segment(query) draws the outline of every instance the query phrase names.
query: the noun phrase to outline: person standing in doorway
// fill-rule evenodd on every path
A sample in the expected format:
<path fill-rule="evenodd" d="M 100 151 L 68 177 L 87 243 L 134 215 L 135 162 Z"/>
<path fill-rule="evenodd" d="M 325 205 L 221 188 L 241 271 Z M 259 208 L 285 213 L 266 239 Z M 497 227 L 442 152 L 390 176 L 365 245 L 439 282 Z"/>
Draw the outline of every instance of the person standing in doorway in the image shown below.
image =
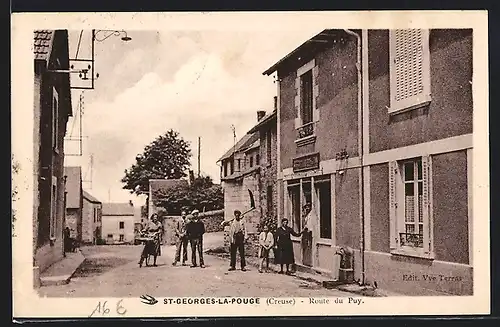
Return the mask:
<path fill-rule="evenodd" d="M 191 214 L 192 218 L 186 225 L 187 237 L 191 245 L 192 257 L 192 268 L 197 267 L 196 253 L 198 253 L 200 265 L 201 269 L 205 267 L 204 263 L 203 254 L 203 236 L 205 232 L 205 227 L 203 222 L 199 218 L 199 211 L 195 209 Z"/>
<path fill-rule="evenodd" d="M 311 203 L 306 203 L 303 207 L 303 213 L 302 211 L 303 219 L 303 227 L 304 225 L 301 244 L 303 253 L 303 257 L 307 263 L 307 264 L 311 264 L 312 259 L 311 257 L 312 253 L 313 231 L 313 223 L 317 218 L 314 211 L 312 208 Z"/>
<path fill-rule="evenodd" d="M 240 258 L 241 271 L 246 271 L 246 267 L 244 245 L 247 238 L 248 237 L 245 225 L 241 218 L 241 211 L 235 209 L 234 214 L 234 219 L 222 223 L 223 226 L 229 225 L 229 229 L 230 253 L 230 266 L 229 271 L 232 271 L 236 269 L 236 253 L 239 252 Z"/>
<path fill-rule="evenodd" d="M 175 258 L 172 264 L 174 266 L 181 261 L 181 249 L 182 251 L 182 265 L 184 266 L 188 260 L 187 247 L 188 241 L 186 228 L 187 222 L 187 213 L 183 210 L 179 219 L 175 223 L 176 250 Z"/>

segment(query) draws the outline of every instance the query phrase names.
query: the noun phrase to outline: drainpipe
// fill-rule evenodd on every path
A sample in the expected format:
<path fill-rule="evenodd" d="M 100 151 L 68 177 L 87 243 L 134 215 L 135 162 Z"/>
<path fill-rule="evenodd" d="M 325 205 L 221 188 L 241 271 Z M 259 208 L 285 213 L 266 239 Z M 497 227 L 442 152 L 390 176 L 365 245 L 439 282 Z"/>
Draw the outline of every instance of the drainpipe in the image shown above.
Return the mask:
<path fill-rule="evenodd" d="M 364 151 L 363 146 L 363 107 L 362 102 L 363 98 L 362 89 L 362 56 L 361 49 L 362 51 L 361 36 L 349 29 L 344 29 L 345 32 L 357 39 L 357 59 L 356 66 L 358 74 L 358 151 L 360 159 L 359 195 L 360 211 L 360 216 L 361 238 L 360 243 L 361 265 L 361 284 L 365 285 L 365 237 L 364 204 L 364 170 L 363 155 Z"/>

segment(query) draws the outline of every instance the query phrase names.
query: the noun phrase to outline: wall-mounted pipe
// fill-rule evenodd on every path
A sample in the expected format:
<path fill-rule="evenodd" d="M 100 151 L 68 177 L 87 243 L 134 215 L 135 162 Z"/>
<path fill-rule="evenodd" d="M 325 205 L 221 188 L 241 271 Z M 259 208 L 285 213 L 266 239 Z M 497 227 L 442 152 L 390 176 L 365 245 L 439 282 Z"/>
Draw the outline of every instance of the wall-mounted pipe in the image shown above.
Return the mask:
<path fill-rule="evenodd" d="M 357 42 L 357 60 L 356 65 L 358 76 L 358 154 L 360 158 L 360 171 L 358 185 L 359 183 L 359 199 L 360 221 L 361 234 L 360 241 L 361 269 L 361 284 L 365 284 L 365 228 L 364 205 L 364 172 L 363 155 L 364 151 L 363 146 L 363 104 L 362 81 L 362 47 L 361 36 L 353 31 L 348 29 L 343 29 L 346 33 L 356 38 Z"/>

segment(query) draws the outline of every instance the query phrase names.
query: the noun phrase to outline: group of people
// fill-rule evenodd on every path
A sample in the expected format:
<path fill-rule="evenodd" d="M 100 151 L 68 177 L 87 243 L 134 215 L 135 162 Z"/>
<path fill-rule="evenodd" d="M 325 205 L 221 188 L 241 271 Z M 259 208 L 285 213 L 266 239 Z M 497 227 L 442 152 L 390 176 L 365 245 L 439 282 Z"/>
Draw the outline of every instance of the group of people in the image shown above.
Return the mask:
<path fill-rule="evenodd" d="M 261 259 L 259 263 L 259 271 L 261 274 L 265 263 L 267 271 L 269 269 L 270 250 L 274 250 L 275 263 L 280 264 L 280 274 L 292 274 L 292 268 L 295 263 L 294 259 L 293 244 L 291 239 L 291 235 L 298 237 L 305 235 L 306 239 L 311 233 L 310 225 L 306 222 L 304 229 L 300 232 L 296 232 L 292 228 L 288 226 L 288 219 L 284 218 L 281 222 L 281 226 L 276 230 L 274 235 L 270 230 L 268 225 L 264 225 L 262 231 L 259 236 L 259 258 Z M 222 226 L 229 226 L 228 234 L 230 245 L 230 266 L 228 270 L 232 271 L 236 269 L 237 252 L 240 258 L 240 266 L 242 271 L 246 271 L 245 249 L 244 246 L 248 236 L 245 224 L 242 220 L 241 211 L 235 210 L 233 219 L 222 223 Z M 286 271 L 283 270 L 286 266 Z"/>
<path fill-rule="evenodd" d="M 199 211 L 195 209 L 192 211 L 190 219 L 187 215 L 186 211 L 182 211 L 181 216 L 175 223 L 176 252 L 174 260 L 172 264 L 174 266 L 181 262 L 184 266 L 188 260 L 187 245 L 190 244 L 191 248 L 191 267 L 193 268 L 198 266 L 197 261 L 197 255 L 199 260 L 199 267 L 204 268 L 205 266 L 203 256 L 203 236 L 205 232 L 204 222 L 199 219 Z M 182 253 L 182 263 L 181 260 L 181 251 Z"/>
<path fill-rule="evenodd" d="M 274 233 L 270 231 L 269 226 L 265 225 L 259 236 L 259 272 L 263 272 L 264 264 L 269 271 L 270 250 L 273 250 L 275 263 L 280 265 L 280 274 L 291 274 L 295 263 L 294 258 L 293 243 L 291 239 L 291 235 L 298 237 L 302 236 L 306 245 L 311 241 L 312 233 L 310 222 L 310 205 L 306 204 L 303 209 L 305 214 L 304 228 L 298 233 L 288 226 L 288 218 L 281 219 L 281 225 Z M 191 249 L 191 268 L 198 267 L 198 259 L 200 268 L 205 268 L 203 256 L 203 236 L 205 232 L 204 223 L 199 219 L 199 210 L 193 210 L 189 219 L 186 211 L 182 211 L 181 216 L 175 223 L 174 231 L 176 247 L 175 258 L 171 265 L 175 266 L 180 262 L 184 267 L 188 260 L 188 254 L 187 247 L 189 242 Z M 246 271 L 245 244 L 248 239 L 248 233 L 240 210 L 235 210 L 233 219 L 221 223 L 222 227 L 229 226 L 228 234 L 230 246 L 230 264 L 229 271 L 236 270 L 237 253 L 239 254 L 241 271 Z M 156 214 L 153 214 L 145 230 L 151 237 L 153 241 L 147 242 L 143 250 L 139 264 L 141 267 L 144 260 L 151 254 L 154 258 L 154 266 L 156 266 L 156 258 L 161 255 L 161 238 L 163 227 Z"/>

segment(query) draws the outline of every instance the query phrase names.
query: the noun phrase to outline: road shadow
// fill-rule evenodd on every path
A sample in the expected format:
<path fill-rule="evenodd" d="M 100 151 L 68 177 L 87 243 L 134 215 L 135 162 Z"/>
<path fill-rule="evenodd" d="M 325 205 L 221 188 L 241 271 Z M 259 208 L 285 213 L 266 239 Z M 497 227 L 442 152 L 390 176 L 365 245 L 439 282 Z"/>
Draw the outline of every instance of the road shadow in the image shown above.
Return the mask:
<path fill-rule="evenodd" d="M 87 277 L 91 277 L 97 275 L 102 274 L 115 268 L 121 266 L 125 265 L 131 262 L 133 260 L 124 258 L 114 257 L 103 257 L 99 258 L 92 257 L 86 258 L 82 265 L 75 271 L 74 277 L 80 277 L 78 278 Z"/>

